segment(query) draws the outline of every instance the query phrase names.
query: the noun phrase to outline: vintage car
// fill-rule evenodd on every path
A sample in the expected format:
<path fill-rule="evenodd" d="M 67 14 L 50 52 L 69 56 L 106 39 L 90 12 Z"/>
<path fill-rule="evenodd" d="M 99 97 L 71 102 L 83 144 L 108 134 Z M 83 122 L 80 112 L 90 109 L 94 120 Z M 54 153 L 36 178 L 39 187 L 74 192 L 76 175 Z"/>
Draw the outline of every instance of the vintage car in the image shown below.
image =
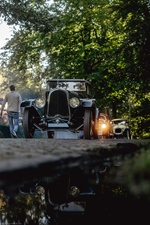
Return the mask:
<path fill-rule="evenodd" d="M 25 138 L 33 138 L 35 131 L 46 131 L 48 138 L 80 138 L 89 139 L 94 138 L 94 139 L 98 138 L 97 134 L 97 130 L 95 129 L 98 117 L 99 111 L 96 105 L 96 101 L 92 95 L 91 84 L 89 81 L 81 79 L 49 79 L 46 83 L 45 95 L 44 99 L 33 99 L 25 100 L 20 104 L 23 109 L 23 120 L 22 124 Z"/>
<path fill-rule="evenodd" d="M 110 120 L 109 116 L 105 113 L 99 113 L 97 127 L 98 138 L 100 139 L 104 138 L 108 138 L 110 137 L 111 127 Z"/>
<path fill-rule="evenodd" d="M 131 139 L 131 130 L 129 126 L 129 120 L 125 118 L 115 118 L 117 119 L 112 119 L 111 122 L 112 129 L 111 134 L 113 138 L 124 138 Z"/>

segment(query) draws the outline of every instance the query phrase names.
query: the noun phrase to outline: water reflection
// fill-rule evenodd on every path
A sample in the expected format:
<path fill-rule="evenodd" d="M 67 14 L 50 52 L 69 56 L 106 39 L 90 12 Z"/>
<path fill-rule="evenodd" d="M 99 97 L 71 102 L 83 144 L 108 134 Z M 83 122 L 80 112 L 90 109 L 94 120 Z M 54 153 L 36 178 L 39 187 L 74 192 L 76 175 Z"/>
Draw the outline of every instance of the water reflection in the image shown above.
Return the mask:
<path fill-rule="evenodd" d="M 47 218 L 46 213 L 46 207 L 45 200 L 44 196 L 42 192 L 38 192 L 34 194 L 25 194 L 19 193 L 15 198 L 7 196 L 5 194 L 3 190 L 0 190 L 0 225 L 4 224 L 5 225 L 9 224 L 26 225 L 32 224 L 32 225 L 36 224 L 37 225 L 44 225 L 49 224 L 49 218 Z"/>
<path fill-rule="evenodd" d="M 96 194 L 96 190 L 101 196 L 101 182 L 97 183 L 97 172 L 92 171 L 89 177 L 89 170 L 88 173 L 88 177 L 83 169 L 75 168 L 74 169 L 60 173 L 55 174 L 49 177 L 45 177 L 41 179 L 35 179 L 31 181 L 25 181 L 18 185 L 4 185 L 0 192 L 0 224 L 6 224 L 39 225 L 56 225 L 60 224 L 65 225 L 76 225 L 80 222 L 84 223 L 89 220 L 91 214 L 95 216 L 96 209 L 92 206 L 96 205 L 99 200 Z M 99 173 L 99 177 L 103 175 Z M 99 206 L 97 209 L 100 210 Z"/>

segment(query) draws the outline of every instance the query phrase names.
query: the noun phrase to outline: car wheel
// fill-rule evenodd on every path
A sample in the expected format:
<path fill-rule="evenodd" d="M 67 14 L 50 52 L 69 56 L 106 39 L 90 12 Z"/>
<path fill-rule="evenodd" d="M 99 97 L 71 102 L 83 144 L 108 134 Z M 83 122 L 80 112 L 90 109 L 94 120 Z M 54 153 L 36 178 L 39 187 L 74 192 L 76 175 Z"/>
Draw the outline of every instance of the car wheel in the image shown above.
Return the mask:
<path fill-rule="evenodd" d="M 92 123 L 92 127 L 93 137 L 94 139 L 98 139 L 98 132 L 96 128 L 97 124 L 97 121 L 95 121 L 94 126 Z"/>
<path fill-rule="evenodd" d="M 131 139 L 131 135 L 129 129 L 128 131 L 127 129 L 126 134 L 127 139 Z"/>
<path fill-rule="evenodd" d="M 47 134 L 48 138 L 53 138 L 54 136 L 54 132 L 52 131 L 47 131 Z"/>
<path fill-rule="evenodd" d="M 23 119 L 23 129 L 25 138 L 33 138 L 35 129 L 33 123 L 33 113 L 32 109 L 26 109 L 24 110 Z"/>
<path fill-rule="evenodd" d="M 87 139 L 91 139 L 93 133 L 92 130 L 92 113 L 90 109 L 85 109 L 84 116 L 84 138 Z"/>

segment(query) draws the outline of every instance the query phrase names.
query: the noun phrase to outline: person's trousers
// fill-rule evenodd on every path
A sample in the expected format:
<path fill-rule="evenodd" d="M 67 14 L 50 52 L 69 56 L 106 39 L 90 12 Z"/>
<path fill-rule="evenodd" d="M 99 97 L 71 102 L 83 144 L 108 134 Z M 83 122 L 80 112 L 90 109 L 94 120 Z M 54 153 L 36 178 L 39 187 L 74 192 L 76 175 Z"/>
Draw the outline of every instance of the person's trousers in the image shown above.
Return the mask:
<path fill-rule="evenodd" d="M 19 126 L 19 112 L 10 112 L 9 110 L 8 114 L 8 118 L 9 124 L 10 134 L 13 139 L 12 131 L 16 131 L 14 132 L 17 133 Z"/>

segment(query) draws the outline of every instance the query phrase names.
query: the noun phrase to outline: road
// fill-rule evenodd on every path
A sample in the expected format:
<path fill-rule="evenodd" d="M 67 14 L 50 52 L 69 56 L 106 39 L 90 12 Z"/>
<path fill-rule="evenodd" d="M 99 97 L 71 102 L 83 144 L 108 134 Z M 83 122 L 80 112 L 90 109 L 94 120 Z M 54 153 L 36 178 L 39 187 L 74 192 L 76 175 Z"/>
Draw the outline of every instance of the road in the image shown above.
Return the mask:
<path fill-rule="evenodd" d="M 124 155 L 132 153 L 139 150 L 143 146 L 149 145 L 150 141 L 148 140 L 141 140 L 109 139 L 100 140 L 98 139 L 92 140 L 76 139 L 78 140 L 64 139 L 54 139 L 42 138 L 30 139 L 20 138 L 16 139 L 2 138 L 0 148 L 0 178 L 1 182 L 7 179 L 18 179 L 21 177 L 27 178 L 36 174 L 45 175 L 41 173 L 41 168 L 51 169 L 54 173 L 58 169 L 64 169 L 72 167 L 76 165 L 86 165 L 99 164 L 104 162 L 102 161 L 108 158 L 112 159 L 111 158 L 117 155 Z"/>

